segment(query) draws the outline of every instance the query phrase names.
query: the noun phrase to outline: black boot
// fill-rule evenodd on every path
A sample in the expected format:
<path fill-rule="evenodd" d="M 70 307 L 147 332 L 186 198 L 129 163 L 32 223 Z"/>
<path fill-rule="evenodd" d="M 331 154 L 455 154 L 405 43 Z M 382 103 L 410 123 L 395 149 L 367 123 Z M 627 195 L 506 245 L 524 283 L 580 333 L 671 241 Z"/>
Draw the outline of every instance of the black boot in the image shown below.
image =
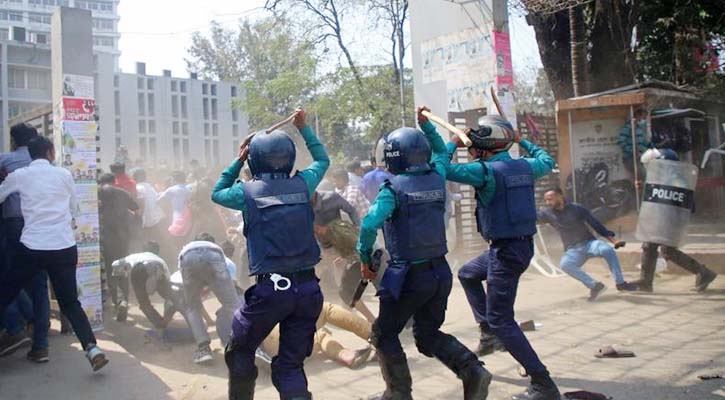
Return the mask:
<path fill-rule="evenodd" d="M 642 247 L 641 268 L 640 279 L 632 283 L 638 286 L 638 290 L 644 292 L 653 292 L 653 282 L 656 269 L 656 265 L 658 254 L 658 245 L 650 243 L 643 243 Z"/>
<path fill-rule="evenodd" d="M 378 358 L 384 380 L 386 383 L 386 391 L 380 395 L 371 397 L 370 400 L 412 400 L 412 380 L 407 362 L 405 354 L 393 356 L 386 355 L 380 352 Z"/>
<path fill-rule="evenodd" d="M 548 371 L 538 373 L 531 373 L 531 383 L 528 389 L 523 393 L 512 397 L 512 400 L 562 400 L 558 389 L 556 385 L 550 377 Z"/>
<path fill-rule="evenodd" d="M 230 374 L 229 379 L 229 386 L 228 390 L 229 400 L 253 400 L 254 398 L 255 384 L 258 373 L 256 367 L 253 373 L 245 377 L 235 376 Z"/>
<path fill-rule="evenodd" d="M 434 352 L 435 357 L 438 359 L 456 374 L 463 384 L 464 390 L 464 400 L 485 400 L 488 395 L 488 388 L 492 379 L 492 375 L 486 370 L 473 352 L 472 352 L 452 336 L 446 334 L 442 338 L 438 340 L 438 345 Z"/>
<path fill-rule="evenodd" d="M 475 351 L 475 354 L 479 356 L 483 356 L 494 353 L 496 351 L 501 351 L 506 349 L 503 345 L 495 336 L 491 331 L 487 323 L 484 322 L 479 325 L 480 333 L 480 338 L 478 346 Z"/>

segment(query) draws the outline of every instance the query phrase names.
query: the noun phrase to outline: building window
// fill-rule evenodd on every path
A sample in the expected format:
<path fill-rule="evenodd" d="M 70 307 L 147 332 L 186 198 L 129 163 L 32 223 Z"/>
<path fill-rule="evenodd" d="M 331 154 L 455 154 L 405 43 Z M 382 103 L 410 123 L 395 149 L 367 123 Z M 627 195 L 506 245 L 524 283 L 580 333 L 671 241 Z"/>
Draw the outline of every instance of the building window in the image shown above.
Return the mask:
<path fill-rule="evenodd" d="M 211 144 L 209 139 L 205 139 L 207 140 L 204 140 L 204 151 L 206 164 L 207 166 L 211 165 Z"/>
<path fill-rule="evenodd" d="M 182 125 L 182 134 L 184 135 L 188 135 L 189 133 L 189 126 L 187 122 L 183 122 Z"/>
<path fill-rule="evenodd" d="M 238 120 L 238 111 L 235 107 L 233 110 L 232 108 L 232 120 L 235 122 L 239 121 Z"/>
<path fill-rule="evenodd" d="M 213 124 L 212 125 L 212 136 L 218 136 L 219 132 L 218 125 L 219 124 L 215 123 Z"/>
<path fill-rule="evenodd" d="M 179 122 L 175 121 L 173 122 L 172 123 L 172 134 L 177 135 L 179 134 Z"/>
<path fill-rule="evenodd" d="M 122 138 L 118 136 L 115 137 L 115 142 L 116 148 L 119 148 L 122 144 Z"/>
<path fill-rule="evenodd" d="M 185 162 L 188 161 L 190 156 L 189 139 L 183 139 L 182 141 L 183 153 L 183 157 Z"/>
<path fill-rule="evenodd" d="M 121 133 L 121 121 L 118 117 L 116 120 L 115 118 L 115 132 L 117 133 Z"/>
<path fill-rule="evenodd" d="M 203 131 L 204 135 L 205 136 L 209 136 L 209 123 L 204 123 Z"/>
<path fill-rule="evenodd" d="M 140 77 L 138 78 L 137 79 L 137 89 L 142 90 L 144 89 L 144 79 Z"/>
<path fill-rule="evenodd" d="M 145 103 L 145 95 L 142 93 L 138 93 L 138 114 L 141 115 L 145 115 L 145 108 L 146 110 Z"/>
<path fill-rule="evenodd" d="M 239 151 L 240 143 L 238 140 L 234 140 L 233 142 L 232 153 L 232 157 L 234 157 L 238 156 Z"/>
<path fill-rule="evenodd" d="M 32 23 L 40 24 L 45 25 L 50 25 L 51 16 L 46 14 L 29 13 L 29 21 Z"/>
<path fill-rule="evenodd" d="M 0 40 L 9 40 L 9 30 L 7 29 L 0 29 Z M 1 12 L 0 14 L 2 14 Z"/>
<path fill-rule="evenodd" d="M 139 138 L 139 154 L 141 159 L 145 159 L 147 158 L 147 154 L 146 139 L 144 138 Z"/>
<path fill-rule="evenodd" d="M 138 129 L 139 127 L 139 133 L 145 134 L 146 132 L 146 121 L 144 120 L 138 120 L 139 124 Z"/>
<path fill-rule="evenodd" d="M 117 89 L 114 93 L 114 108 L 115 114 L 116 116 L 120 115 L 120 93 Z"/>
<path fill-rule="evenodd" d="M 156 133 L 156 125 L 155 120 L 149 120 L 148 123 L 148 132 L 151 133 Z"/>
<path fill-rule="evenodd" d="M 218 111 L 217 100 L 215 99 L 211 99 L 211 104 L 212 118 L 213 120 L 217 120 L 218 118 Z"/>
<path fill-rule="evenodd" d="M 154 79 L 152 78 L 148 78 L 147 81 L 147 89 L 150 90 L 154 90 Z"/>
<path fill-rule="evenodd" d="M 186 119 L 187 118 L 188 118 L 187 99 L 187 97 L 185 96 L 181 96 L 181 110 L 182 118 Z"/>
<path fill-rule="evenodd" d="M 202 94 L 204 95 L 208 95 L 208 85 L 209 84 L 205 83 L 203 84 L 202 85 Z"/>
<path fill-rule="evenodd" d="M 209 118 L 209 103 L 208 98 L 204 98 L 203 101 L 203 119 L 208 120 Z"/>
<path fill-rule="evenodd" d="M 179 105 L 178 96 L 176 95 L 172 95 L 172 114 L 174 118 L 178 118 L 179 114 Z"/>
<path fill-rule="evenodd" d="M 155 114 L 155 98 L 154 94 L 150 93 L 148 95 L 148 115 L 150 116 L 154 116 Z"/>
<path fill-rule="evenodd" d="M 154 138 L 150 138 L 149 141 L 149 149 L 150 157 L 152 161 L 153 165 L 157 164 L 156 163 L 157 154 L 156 143 L 156 139 Z"/>
<path fill-rule="evenodd" d="M 237 87 L 235 86 L 231 86 L 231 97 L 236 98 L 237 96 Z"/>
<path fill-rule="evenodd" d="M 178 82 L 173 80 L 171 82 L 171 90 L 172 92 L 176 92 L 178 89 Z"/>
<path fill-rule="evenodd" d="M 237 124 L 233 124 L 232 127 L 232 136 L 234 137 L 238 137 L 239 135 L 239 128 Z"/>
<path fill-rule="evenodd" d="M 176 138 L 174 138 L 172 144 L 173 142 L 173 152 L 175 163 L 177 166 L 181 164 L 180 159 L 181 154 L 180 143 L 180 139 Z"/>
<path fill-rule="evenodd" d="M 48 42 L 48 35 L 43 33 L 36 33 L 35 36 L 35 42 L 39 44 L 47 44 Z"/>
<path fill-rule="evenodd" d="M 221 157 L 220 156 L 220 151 L 219 142 L 218 140 L 214 140 L 212 141 L 213 149 L 213 163 L 209 163 L 209 167 L 217 164 Z"/>
<path fill-rule="evenodd" d="M 113 79 L 114 87 L 119 87 L 119 75 L 114 75 L 114 81 Z"/>
<path fill-rule="evenodd" d="M 47 71 L 33 70 L 29 70 L 26 72 L 28 89 L 43 90 L 49 90 L 50 86 L 50 75 Z"/>
<path fill-rule="evenodd" d="M 187 91 L 187 86 L 186 82 L 180 82 L 180 92 L 182 93 L 186 93 Z"/>
<path fill-rule="evenodd" d="M 217 94 L 217 86 L 216 84 L 212 84 L 211 87 L 211 94 L 212 96 L 216 96 Z"/>
<path fill-rule="evenodd" d="M 25 81 L 25 71 L 17 68 L 10 67 L 8 70 L 8 84 L 9 88 L 25 89 L 26 86 Z"/>

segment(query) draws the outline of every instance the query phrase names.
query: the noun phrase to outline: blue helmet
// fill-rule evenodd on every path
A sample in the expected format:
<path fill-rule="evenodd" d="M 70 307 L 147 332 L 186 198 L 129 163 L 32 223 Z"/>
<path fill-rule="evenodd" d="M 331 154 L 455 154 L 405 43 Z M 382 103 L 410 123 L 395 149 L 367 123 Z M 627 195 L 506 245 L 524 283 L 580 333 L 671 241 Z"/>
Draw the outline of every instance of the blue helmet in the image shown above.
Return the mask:
<path fill-rule="evenodd" d="M 293 141 L 284 131 L 276 130 L 266 135 L 264 131 L 256 132 L 249 145 L 249 167 L 253 176 L 257 177 L 262 174 L 284 174 L 289 175 L 293 168 L 296 157 L 296 149 Z"/>
<path fill-rule="evenodd" d="M 407 172 L 426 171 L 430 169 L 431 148 L 423 132 L 414 128 L 405 127 L 394 130 L 385 137 L 384 157 L 389 171 L 395 175 Z"/>

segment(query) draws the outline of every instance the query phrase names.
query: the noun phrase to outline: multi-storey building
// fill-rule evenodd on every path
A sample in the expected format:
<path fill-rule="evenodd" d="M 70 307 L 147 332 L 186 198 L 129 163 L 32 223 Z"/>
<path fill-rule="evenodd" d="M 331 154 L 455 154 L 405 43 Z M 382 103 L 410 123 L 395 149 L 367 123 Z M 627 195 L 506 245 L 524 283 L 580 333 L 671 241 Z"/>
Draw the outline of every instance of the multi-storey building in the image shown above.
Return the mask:
<path fill-rule="evenodd" d="M 17 116 L 51 105 L 51 83 L 50 16 L 57 6 L 73 6 L 91 10 L 93 23 L 96 100 L 100 124 L 99 141 L 101 166 L 105 167 L 116 158 L 120 145 L 127 147 L 131 160 L 144 159 L 148 166 L 165 164 L 171 167 L 182 167 L 194 159 L 209 166 L 225 163 L 236 153 L 241 134 L 247 130 L 247 117 L 231 105 L 242 94 L 236 84 L 223 82 L 201 81 L 192 73 L 188 78 L 173 78 L 170 71 L 164 71 L 163 76 L 147 76 L 143 62 L 137 65 L 136 73 L 119 73 L 118 68 L 117 1 L 43 0 L 0 0 L 0 151 L 7 151 L 8 122 Z"/>

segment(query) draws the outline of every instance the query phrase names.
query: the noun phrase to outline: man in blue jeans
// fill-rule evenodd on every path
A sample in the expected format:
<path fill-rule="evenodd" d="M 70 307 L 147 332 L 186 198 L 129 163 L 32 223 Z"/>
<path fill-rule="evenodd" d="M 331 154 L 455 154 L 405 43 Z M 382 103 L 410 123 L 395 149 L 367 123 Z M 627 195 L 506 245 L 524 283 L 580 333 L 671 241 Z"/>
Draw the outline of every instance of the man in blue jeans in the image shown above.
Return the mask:
<path fill-rule="evenodd" d="M 21 289 L 31 282 L 39 272 L 44 271 L 48 274 L 54 289 L 61 311 L 69 320 L 94 371 L 98 370 L 107 364 L 106 356 L 98 347 L 88 319 L 78 299 L 76 275 L 78 256 L 75 238 L 71 225 L 72 215 L 78 208 L 73 179 L 67 170 L 51 165 L 55 160 L 55 152 L 52 141 L 44 137 L 38 136 L 28 142 L 28 151 L 33 161 L 27 167 L 18 169 L 11 173 L 0 186 L 0 203 L 13 193 L 19 193 L 24 224 L 18 247 L 17 259 L 22 268 L 10 268 L 0 281 L 0 316 L 4 315 L 7 308 L 17 296 Z M 48 352 L 47 348 L 31 351 L 30 358 L 47 361 Z"/>
<path fill-rule="evenodd" d="M 29 360 L 41 363 L 48 361 L 46 357 L 42 356 L 48 347 L 49 300 L 48 296 L 47 275 L 44 271 L 39 271 L 24 288 L 9 307 L 5 315 L 5 322 L 7 326 L 7 335 L 0 343 L 0 355 L 7 355 L 13 352 L 27 340 L 25 333 L 25 324 L 33 322 L 33 344 L 28 356 Z M 0 274 L 13 268 L 25 268 L 19 257 L 24 220 L 21 208 L 20 194 L 12 192 L 2 203 L 2 227 L 5 241 L 3 255 L 5 263 L 5 271 L 0 270 Z M 32 162 L 28 147 L 30 140 L 38 136 L 37 130 L 29 124 L 21 123 L 13 126 L 10 131 L 12 142 L 13 151 L 0 156 L 0 170 L 4 174 L 9 174 L 21 168 L 27 167 Z M 19 317 L 24 314 L 23 320 Z"/>
<path fill-rule="evenodd" d="M 569 275 L 583 283 L 590 291 L 589 301 L 594 301 L 607 289 L 604 284 L 595 280 L 581 269 L 589 258 L 600 257 L 605 259 L 610 269 L 618 291 L 636 291 L 638 286 L 625 282 L 617 255 L 613 247 L 609 244 L 595 238 L 590 231 L 589 226 L 603 237 L 611 238 L 616 235 L 610 231 L 587 210 L 579 204 L 566 202 L 561 189 L 556 188 L 546 192 L 544 197 L 547 208 L 538 213 L 538 220 L 542 223 L 548 223 L 558 231 L 564 246 L 565 252 L 560 261 L 560 268 Z"/>

